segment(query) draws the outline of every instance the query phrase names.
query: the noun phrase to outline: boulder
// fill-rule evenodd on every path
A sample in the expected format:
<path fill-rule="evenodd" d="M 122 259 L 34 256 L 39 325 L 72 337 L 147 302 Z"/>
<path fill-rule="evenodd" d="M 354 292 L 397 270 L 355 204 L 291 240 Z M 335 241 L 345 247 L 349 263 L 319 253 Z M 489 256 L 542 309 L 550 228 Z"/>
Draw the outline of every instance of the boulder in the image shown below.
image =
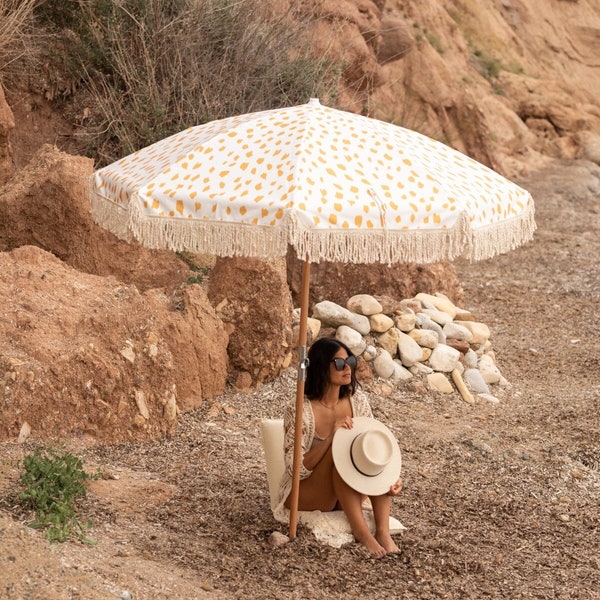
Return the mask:
<path fill-rule="evenodd" d="M 170 251 L 150 250 L 135 243 L 121 241 L 92 220 L 88 189 L 89 178 L 93 172 L 92 159 L 67 154 L 50 145 L 44 145 L 34 156 L 28 165 L 8 181 L 0 190 L 0 251 L 7 251 L 26 245 L 34 245 L 53 254 L 69 265 L 82 272 L 103 276 L 112 275 L 121 282 L 134 284 L 141 290 L 166 287 L 172 288 L 186 281 L 191 273 L 186 263 Z"/>
<path fill-rule="evenodd" d="M 0 406 L 0 439 L 16 439 L 26 421 L 32 439 L 84 435 L 113 440 L 153 438 L 174 433 L 179 411 L 200 406 L 204 399 L 216 396 L 224 390 L 227 373 L 227 333 L 198 284 L 182 288 L 175 299 L 157 290 L 140 292 L 136 286 L 108 278 L 78 272 L 51 254 L 33 246 L 24 246 L 9 252 L 0 253 L 0 306 L 0 370 L 4 375 Z"/>
<path fill-rule="evenodd" d="M 228 350 L 230 361 L 230 368 L 234 375 L 238 372 L 245 371 L 249 373 L 255 386 L 274 378 L 290 363 L 290 356 L 293 352 L 292 335 L 293 308 L 286 278 L 284 259 L 269 261 L 246 258 L 218 258 L 211 272 L 208 287 L 208 296 L 218 315 L 223 321 L 230 334 Z"/>

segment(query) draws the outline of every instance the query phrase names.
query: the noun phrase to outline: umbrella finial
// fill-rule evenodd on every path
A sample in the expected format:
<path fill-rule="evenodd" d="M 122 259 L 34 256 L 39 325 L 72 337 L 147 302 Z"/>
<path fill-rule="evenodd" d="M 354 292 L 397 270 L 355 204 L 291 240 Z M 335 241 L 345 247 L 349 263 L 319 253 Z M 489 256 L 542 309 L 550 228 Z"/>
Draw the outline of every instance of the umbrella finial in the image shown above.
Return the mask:
<path fill-rule="evenodd" d="M 307 104 L 311 106 L 320 106 L 320 102 L 318 98 L 311 98 Z"/>

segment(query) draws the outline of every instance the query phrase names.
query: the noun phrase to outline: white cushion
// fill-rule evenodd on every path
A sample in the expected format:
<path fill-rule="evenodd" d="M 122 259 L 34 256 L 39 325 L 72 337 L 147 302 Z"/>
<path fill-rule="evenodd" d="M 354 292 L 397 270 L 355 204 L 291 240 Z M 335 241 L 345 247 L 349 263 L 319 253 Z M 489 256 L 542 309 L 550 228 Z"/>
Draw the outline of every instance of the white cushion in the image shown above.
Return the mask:
<path fill-rule="evenodd" d="M 266 464 L 266 469 L 270 498 L 270 506 L 272 510 L 276 507 L 279 483 L 284 472 L 285 468 L 283 448 L 284 442 L 283 419 L 266 419 L 261 421 L 260 425 Z"/>

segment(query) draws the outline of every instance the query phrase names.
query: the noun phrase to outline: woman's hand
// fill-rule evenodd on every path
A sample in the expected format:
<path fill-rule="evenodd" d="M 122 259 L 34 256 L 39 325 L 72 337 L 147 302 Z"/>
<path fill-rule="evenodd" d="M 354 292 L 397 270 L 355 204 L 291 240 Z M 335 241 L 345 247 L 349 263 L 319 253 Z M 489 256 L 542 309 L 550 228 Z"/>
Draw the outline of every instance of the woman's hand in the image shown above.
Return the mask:
<path fill-rule="evenodd" d="M 343 428 L 348 429 L 352 429 L 353 425 L 353 419 L 349 416 L 344 416 L 344 417 L 335 421 L 333 426 L 332 437 L 338 429 Z"/>
<path fill-rule="evenodd" d="M 401 492 L 403 485 L 403 481 L 400 477 L 395 483 L 391 485 L 387 495 L 390 496 L 397 496 Z"/>

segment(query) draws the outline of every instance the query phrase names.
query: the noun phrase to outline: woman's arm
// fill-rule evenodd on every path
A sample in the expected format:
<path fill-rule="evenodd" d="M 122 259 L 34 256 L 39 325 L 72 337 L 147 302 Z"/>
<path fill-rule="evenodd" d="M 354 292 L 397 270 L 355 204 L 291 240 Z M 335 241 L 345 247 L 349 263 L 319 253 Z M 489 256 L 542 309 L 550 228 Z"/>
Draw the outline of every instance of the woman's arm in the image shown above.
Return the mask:
<path fill-rule="evenodd" d="M 316 445 L 310 450 L 304 454 L 303 464 L 307 469 L 312 471 L 325 455 L 331 446 L 335 432 L 340 428 L 352 429 L 352 417 L 347 416 L 336 421 L 330 435 Z"/>

